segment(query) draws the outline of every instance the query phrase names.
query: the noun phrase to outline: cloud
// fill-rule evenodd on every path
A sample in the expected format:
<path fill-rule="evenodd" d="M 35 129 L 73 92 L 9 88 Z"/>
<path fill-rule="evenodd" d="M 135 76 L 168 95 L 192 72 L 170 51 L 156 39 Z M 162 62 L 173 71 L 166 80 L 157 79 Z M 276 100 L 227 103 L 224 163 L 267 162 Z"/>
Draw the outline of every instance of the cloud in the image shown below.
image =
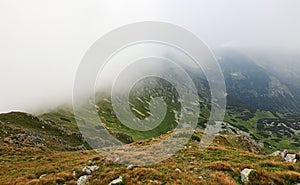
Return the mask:
<path fill-rule="evenodd" d="M 0 112 L 15 110 L 34 112 L 43 108 L 53 107 L 65 101 L 70 102 L 72 94 L 73 82 L 78 65 L 85 52 L 97 39 L 110 30 L 126 24 L 139 21 L 152 20 L 170 22 L 186 28 L 194 33 L 207 43 L 213 49 L 234 41 L 240 45 L 258 48 L 273 48 L 298 52 L 300 47 L 300 32 L 299 11 L 300 1 L 255 0 L 249 1 L 230 0 L 226 1 L 214 0 L 192 0 L 188 1 L 172 0 L 147 0 L 143 1 L 133 0 L 124 1 L 118 0 L 89 1 L 69 0 L 63 1 L 55 0 L 51 1 L 29 0 L 25 1 L 9 0 L 2 0 L 0 4 L 0 41 L 0 82 L 1 86 L 0 93 Z"/>

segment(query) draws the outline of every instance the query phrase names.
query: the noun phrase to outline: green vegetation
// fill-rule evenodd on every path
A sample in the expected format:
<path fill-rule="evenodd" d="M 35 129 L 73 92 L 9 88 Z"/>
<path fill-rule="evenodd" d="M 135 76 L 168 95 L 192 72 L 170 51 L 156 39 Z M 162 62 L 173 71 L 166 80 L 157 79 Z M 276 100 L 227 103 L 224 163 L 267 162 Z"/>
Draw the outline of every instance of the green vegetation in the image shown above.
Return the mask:
<path fill-rule="evenodd" d="M 76 184 L 76 180 L 83 174 L 82 169 L 83 167 L 91 164 L 100 166 L 89 178 L 89 184 L 109 184 L 112 180 L 122 176 L 125 184 L 241 184 L 240 171 L 244 168 L 251 168 L 256 169 L 250 177 L 251 184 L 294 184 L 298 182 L 300 178 L 300 163 L 286 163 L 280 157 L 276 157 L 260 154 L 255 154 L 249 151 L 251 147 L 255 147 L 241 136 L 233 135 L 218 135 L 213 144 L 204 151 L 198 151 L 199 141 L 191 140 L 186 146 L 192 146 L 181 150 L 170 158 L 160 163 L 145 167 L 135 167 L 132 169 L 128 169 L 124 166 L 102 159 L 98 154 L 91 150 L 83 151 L 59 151 L 51 150 L 47 148 L 43 149 L 36 147 L 17 147 L 5 143 L 0 145 L 0 157 L 1 165 L 0 180 L 3 185 L 14 184 Z M 196 133 L 194 138 L 201 137 L 201 133 Z M 146 143 L 148 141 L 141 141 Z"/>
<path fill-rule="evenodd" d="M 41 147 L 46 147 L 57 150 L 74 150 L 77 146 L 82 145 L 89 147 L 82 139 L 78 131 L 73 130 L 69 130 L 63 122 L 55 122 L 51 120 L 43 119 L 33 116 L 29 114 L 17 112 L 13 112 L 5 114 L 0 114 L 0 119 L 3 124 L 1 126 L 1 130 L 0 134 L 1 138 L 9 137 L 18 141 L 22 141 L 25 140 L 29 144 L 35 143 Z M 75 123 L 72 127 L 76 127 Z"/>

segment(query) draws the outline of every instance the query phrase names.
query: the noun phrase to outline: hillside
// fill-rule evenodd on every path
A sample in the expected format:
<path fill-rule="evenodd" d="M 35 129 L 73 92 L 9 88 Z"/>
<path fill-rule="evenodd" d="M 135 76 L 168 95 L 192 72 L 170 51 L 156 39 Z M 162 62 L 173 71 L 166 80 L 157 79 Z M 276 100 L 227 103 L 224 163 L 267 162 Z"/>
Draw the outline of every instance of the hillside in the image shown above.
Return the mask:
<path fill-rule="evenodd" d="M 218 52 L 219 62 L 223 71 L 227 89 L 228 97 L 228 106 L 241 106 L 255 110 L 260 109 L 275 112 L 291 113 L 292 114 L 298 113 L 300 111 L 298 94 L 299 94 L 297 83 L 293 83 L 299 78 L 294 77 L 294 79 L 289 78 L 289 80 L 284 79 L 283 76 L 288 76 L 284 70 L 275 73 L 270 66 L 261 65 L 253 58 L 257 55 L 251 55 L 237 49 L 227 48 Z M 282 59 L 282 63 L 287 62 Z M 267 62 L 273 64 L 270 60 Z M 238 101 L 241 104 L 237 104 Z"/>
<path fill-rule="evenodd" d="M 96 165 L 100 168 L 96 170 L 88 177 L 89 184 L 107 184 L 122 175 L 123 179 L 123 184 L 235 184 L 241 184 L 240 171 L 245 168 L 251 168 L 255 169 L 255 173 L 250 176 L 250 180 L 253 184 L 260 183 L 292 184 L 300 181 L 300 167 L 299 163 L 287 163 L 282 158 L 264 154 L 259 147 L 254 144 L 248 137 L 237 134 L 227 134 L 217 135 L 215 141 L 205 150 L 201 152 L 198 148 L 202 133 L 199 131 L 195 132 L 189 143 L 181 150 L 170 158 L 160 163 L 144 167 L 127 167 L 113 162 L 105 160 L 93 150 L 85 150 L 85 148 L 76 148 L 79 144 L 84 144 L 80 137 L 76 137 L 76 131 L 72 130 L 70 126 L 67 126 L 70 122 L 65 119 L 60 123 L 48 120 L 48 121 L 28 114 L 15 112 L 0 115 L 1 125 L 0 165 L 1 169 L 0 176 L 0 180 L 1 184 L 76 184 L 77 179 L 86 173 L 81 171 L 85 166 Z M 133 145 L 146 145 L 153 142 L 152 139 L 131 143 Z M 166 136 L 162 135 L 155 140 L 157 141 L 162 140 Z M 296 153 L 299 155 L 296 151 L 290 151 L 290 153 Z"/>

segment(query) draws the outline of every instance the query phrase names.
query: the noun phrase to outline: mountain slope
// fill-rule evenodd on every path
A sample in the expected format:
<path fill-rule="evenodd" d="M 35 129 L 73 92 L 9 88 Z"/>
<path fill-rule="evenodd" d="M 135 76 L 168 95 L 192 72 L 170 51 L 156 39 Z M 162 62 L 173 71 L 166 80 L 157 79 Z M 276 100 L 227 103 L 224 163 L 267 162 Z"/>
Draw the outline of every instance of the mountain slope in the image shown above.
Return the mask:
<path fill-rule="evenodd" d="M 276 76 L 263 67 L 260 66 L 254 62 L 252 58 L 240 51 L 232 49 L 224 49 L 217 54 L 220 58 L 219 61 L 224 73 L 229 101 L 228 100 L 228 104 L 235 106 L 235 101 L 242 102 L 244 106 L 255 110 L 258 109 L 267 110 L 275 112 L 293 113 L 297 113 L 300 109 L 300 105 L 298 101 L 295 97 L 295 93 L 289 88 L 288 84 L 285 83 Z"/>
<path fill-rule="evenodd" d="M 133 167 L 129 168 L 104 159 L 93 150 L 75 151 L 60 151 L 54 150 L 49 146 L 42 148 L 38 146 L 30 145 L 26 145 L 18 146 L 12 143 L 4 143 L 1 139 L 0 152 L 0 166 L 2 170 L 0 172 L 0 181 L 2 185 L 15 184 L 75 184 L 80 177 L 88 173 L 81 170 L 88 166 L 96 166 L 99 168 L 88 175 L 88 182 L 91 184 L 108 184 L 113 180 L 122 175 L 123 184 L 241 184 L 240 171 L 245 168 L 252 168 L 255 170 L 250 177 L 251 184 L 294 184 L 300 181 L 300 163 L 286 163 L 282 158 L 250 152 L 254 149 L 259 150 L 249 140 L 242 136 L 233 134 L 225 135 L 217 135 L 215 141 L 206 150 L 202 151 L 198 149 L 201 132 L 196 132 L 187 146 L 168 159 L 160 163 L 144 167 Z M 151 139 L 142 141 L 131 144 L 135 145 L 146 145 L 153 142 Z M 166 136 L 161 136 L 155 140 L 159 141 Z"/>
<path fill-rule="evenodd" d="M 10 143 L 19 146 L 27 145 L 29 146 L 33 145 L 42 148 L 48 148 L 61 151 L 66 150 L 73 150 L 84 149 L 89 146 L 83 140 L 82 136 L 78 131 L 69 129 L 65 123 L 52 121 L 53 120 L 40 118 L 26 113 L 16 112 L 10 112 L 12 113 L 0 114 L 0 124 L 1 122 L 0 136 L 4 139 L 6 143 Z"/>

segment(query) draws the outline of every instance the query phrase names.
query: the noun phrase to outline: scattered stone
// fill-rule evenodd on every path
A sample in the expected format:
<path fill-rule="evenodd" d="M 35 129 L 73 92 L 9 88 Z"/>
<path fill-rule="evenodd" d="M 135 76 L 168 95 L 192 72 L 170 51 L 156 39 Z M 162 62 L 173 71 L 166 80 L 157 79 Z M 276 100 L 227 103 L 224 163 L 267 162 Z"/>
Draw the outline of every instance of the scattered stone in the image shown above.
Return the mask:
<path fill-rule="evenodd" d="M 114 161 L 112 162 L 117 163 L 120 161 L 120 158 L 118 157 L 117 158 L 116 157 Z"/>
<path fill-rule="evenodd" d="M 127 166 L 128 171 L 129 170 L 132 170 L 135 166 L 131 164 Z"/>
<path fill-rule="evenodd" d="M 96 165 L 92 166 L 87 166 L 82 169 L 82 171 L 89 175 L 91 175 L 93 171 L 97 170 L 98 169 L 100 168 Z"/>
<path fill-rule="evenodd" d="M 287 154 L 287 150 L 285 148 L 281 153 L 281 157 L 284 158 L 285 158 L 286 154 Z"/>
<path fill-rule="evenodd" d="M 109 185 L 117 185 L 123 183 L 123 179 L 122 176 L 118 176 L 120 177 L 110 182 Z"/>
<path fill-rule="evenodd" d="M 121 132 L 116 132 L 118 133 L 112 133 L 112 135 L 113 135 L 117 138 L 122 138 L 125 142 L 126 143 L 130 143 L 134 142 L 133 138 L 130 136 L 126 134 Z"/>
<path fill-rule="evenodd" d="M 12 144 L 13 142 L 13 141 L 10 137 L 6 137 L 5 139 L 4 137 L 4 142 L 7 143 Z"/>
<path fill-rule="evenodd" d="M 293 163 L 297 162 L 297 155 L 295 154 L 288 154 L 287 150 L 286 149 L 281 152 L 282 151 L 276 151 L 271 154 L 274 156 L 280 156 L 287 162 L 295 162 Z"/>
<path fill-rule="evenodd" d="M 197 178 L 202 180 L 203 178 L 204 177 L 200 176 Z"/>
<path fill-rule="evenodd" d="M 50 136 L 51 139 L 57 142 L 62 145 L 69 147 L 70 147 L 68 143 L 69 142 L 67 142 L 63 140 L 62 140 L 56 136 Z"/>
<path fill-rule="evenodd" d="M 77 181 L 77 185 L 83 185 L 87 184 L 87 181 L 89 176 L 88 175 L 84 175 L 80 177 Z"/>
<path fill-rule="evenodd" d="M 249 176 L 250 174 L 253 170 L 254 169 L 250 169 L 246 168 L 242 170 L 241 173 L 241 181 L 244 183 L 248 183 L 249 181 Z"/>
<path fill-rule="evenodd" d="M 175 171 L 179 173 L 183 172 L 178 168 L 176 168 Z"/>
<path fill-rule="evenodd" d="M 274 157 L 281 155 L 281 151 L 276 151 L 272 153 L 272 156 L 276 156 Z"/>
<path fill-rule="evenodd" d="M 45 140 L 45 138 L 40 134 L 39 133 L 26 130 L 14 136 L 14 139 L 18 141 L 23 143 L 32 145 L 37 146 L 41 146 L 45 145 L 43 143 Z"/>
<path fill-rule="evenodd" d="M 48 174 L 44 174 L 39 177 L 40 179 L 46 176 Z"/>
<path fill-rule="evenodd" d="M 78 150 L 87 150 L 85 146 L 83 144 L 78 146 L 75 148 Z"/>
<path fill-rule="evenodd" d="M 285 158 L 284 158 L 286 162 L 293 162 L 293 163 L 297 162 L 296 156 L 297 158 L 296 154 L 286 154 Z"/>

